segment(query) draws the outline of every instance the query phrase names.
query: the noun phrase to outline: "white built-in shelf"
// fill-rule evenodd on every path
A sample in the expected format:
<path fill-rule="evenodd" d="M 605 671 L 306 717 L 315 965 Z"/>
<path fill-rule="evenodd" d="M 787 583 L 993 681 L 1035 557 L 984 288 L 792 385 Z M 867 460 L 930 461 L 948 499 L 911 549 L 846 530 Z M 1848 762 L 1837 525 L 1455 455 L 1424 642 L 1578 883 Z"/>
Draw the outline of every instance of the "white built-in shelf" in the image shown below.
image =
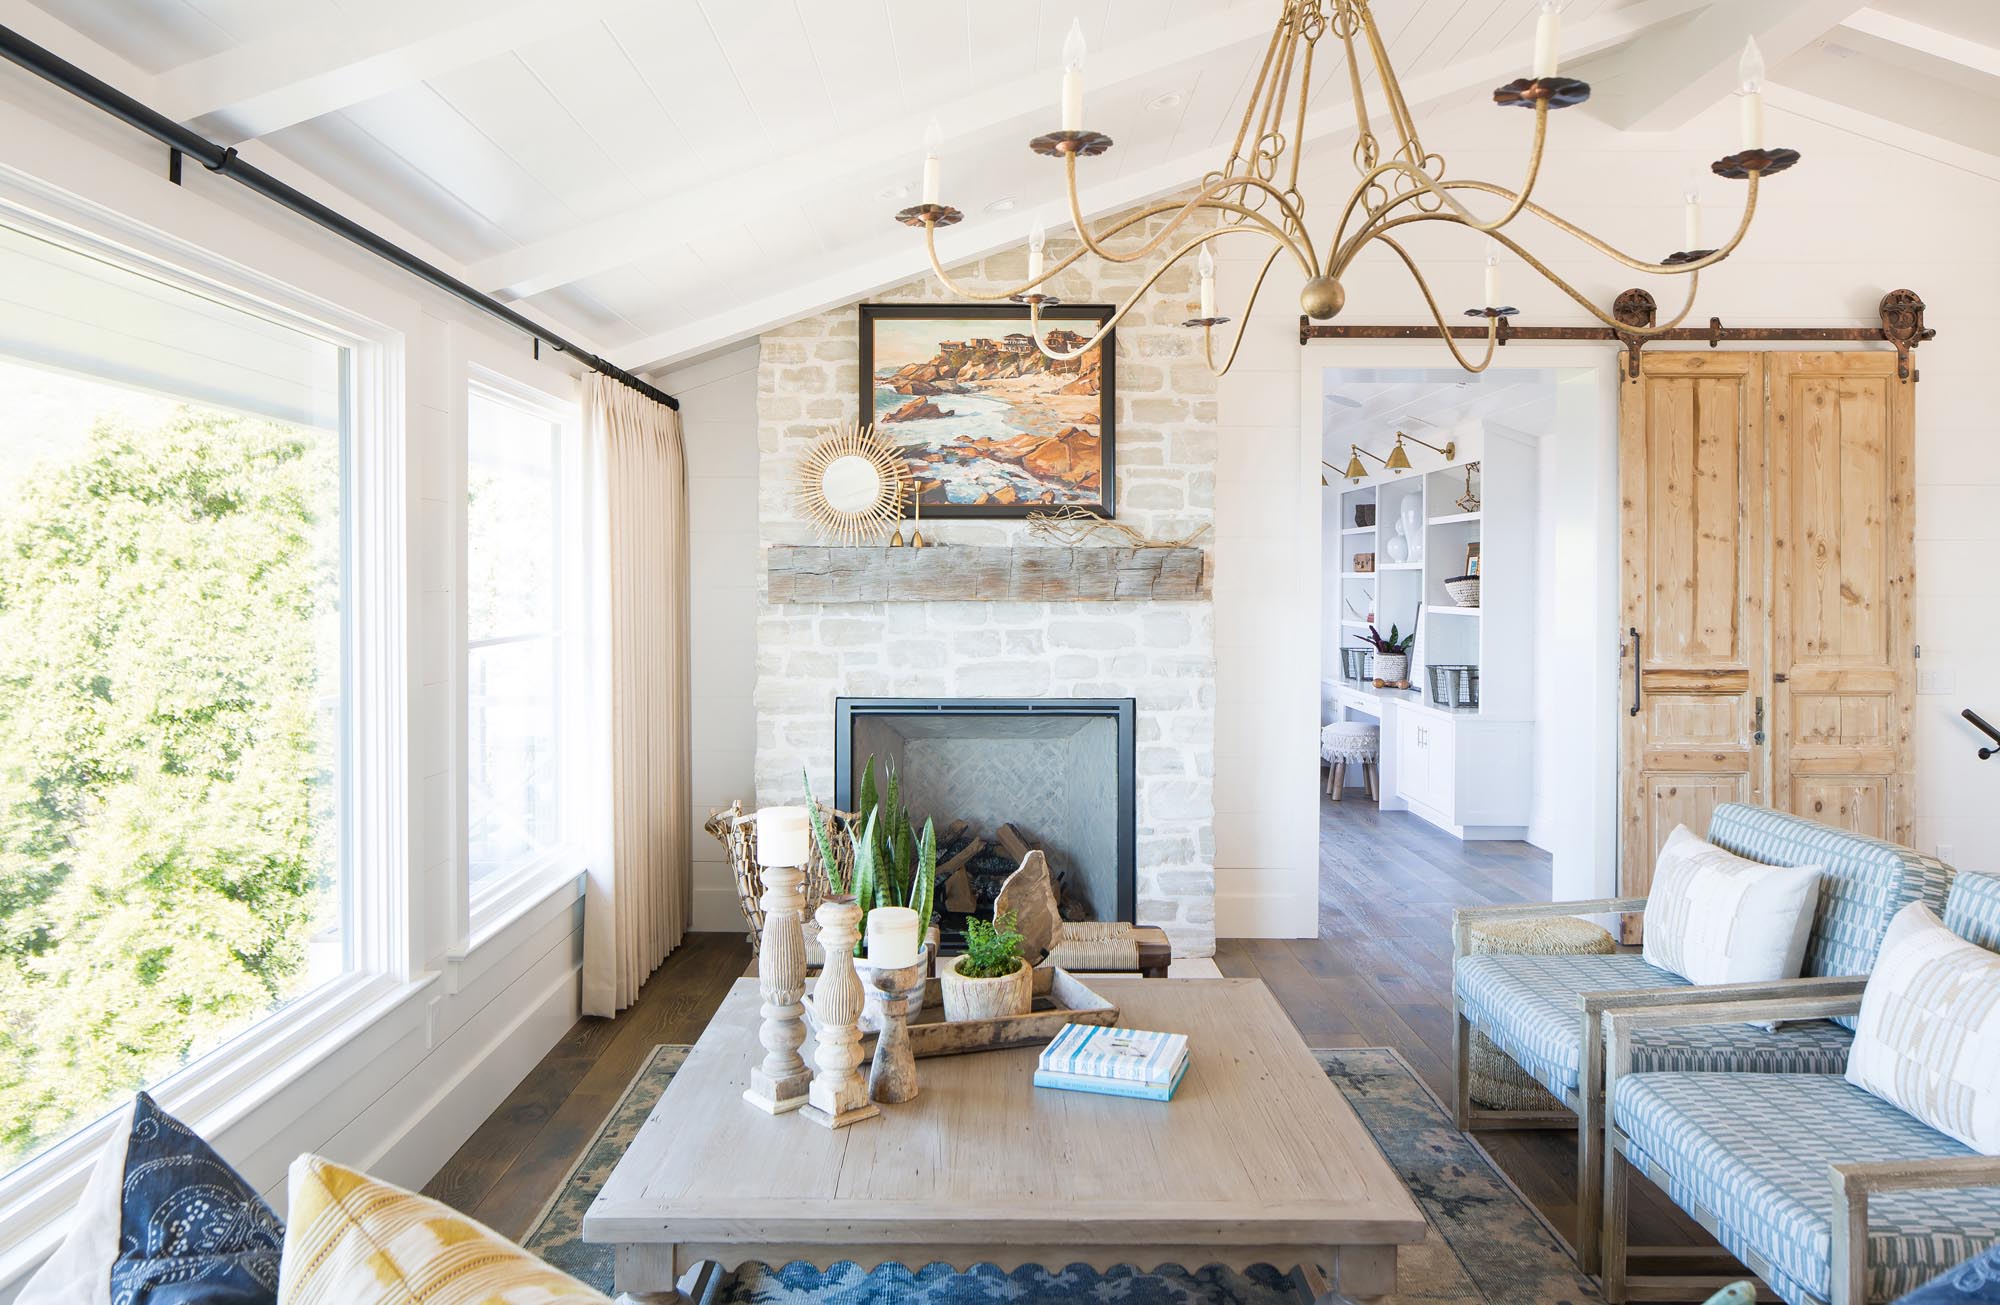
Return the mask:
<path fill-rule="evenodd" d="M 1434 516 L 1428 518 L 1428 524 L 1434 526 L 1464 523 L 1475 523 L 1481 521 L 1482 513 L 1478 511 Z"/>
<path fill-rule="evenodd" d="M 1354 526 L 1345 528 L 1340 532 L 1344 535 L 1359 534 L 1371 534 L 1375 532 L 1377 527 L 1371 525 L 1369 526 Z"/>
<path fill-rule="evenodd" d="M 1422 569 L 1424 563 L 1419 562 L 1378 562 L 1376 571 L 1418 571 Z"/>
<path fill-rule="evenodd" d="M 1428 604 L 1427 611 L 1432 615 L 1481 616 L 1483 608 L 1475 607 L 1462 607 L 1450 604 Z"/>
<path fill-rule="evenodd" d="M 1340 574 L 1342 579 L 1361 580 L 1371 580 L 1375 578 L 1375 573 L 1371 572 L 1344 572 Z"/>
<path fill-rule="evenodd" d="M 1347 619 L 1343 619 L 1340 623 L 1342 626 L 1363 629 L 1369 628 L 1370 622 Z"/>

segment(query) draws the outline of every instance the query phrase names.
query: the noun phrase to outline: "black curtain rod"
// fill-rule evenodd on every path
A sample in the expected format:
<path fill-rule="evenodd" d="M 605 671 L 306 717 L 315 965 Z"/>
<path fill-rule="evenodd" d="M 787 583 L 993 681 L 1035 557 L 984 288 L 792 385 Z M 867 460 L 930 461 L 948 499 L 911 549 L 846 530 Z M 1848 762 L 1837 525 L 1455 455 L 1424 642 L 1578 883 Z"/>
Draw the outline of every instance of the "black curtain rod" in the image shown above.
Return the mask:
<path fill-rule="evenodd" d="M 231 178 L 251 190 L 483 312 L 574 358 L 578 362 L 678 411 L 676 398 L 547 328 L 240 158 L 235 148 L 221 146 L 143 104 L 8 27 L 0 26 L 0 56 L 160 141 L 177 153 L 195 158 L 208 170 Z M 178 159 L 173 166 L 178 180 Z"/>

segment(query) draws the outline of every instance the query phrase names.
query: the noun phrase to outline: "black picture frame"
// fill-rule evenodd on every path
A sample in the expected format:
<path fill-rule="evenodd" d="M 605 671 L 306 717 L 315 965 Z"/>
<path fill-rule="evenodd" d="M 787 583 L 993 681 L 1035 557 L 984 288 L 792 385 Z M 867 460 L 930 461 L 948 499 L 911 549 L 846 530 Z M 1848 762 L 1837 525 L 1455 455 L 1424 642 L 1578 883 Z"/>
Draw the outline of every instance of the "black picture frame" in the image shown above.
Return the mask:
<path fill-rule="evenodd" d="M 1097 411 L 1099 462 L 1095 491 L 1060 493 L 1055 504 L 1038 500 L 1007 503 L 951 503 L 926 496 L 922 508 L 923 519 L 1019 519 L 1054 506 L 1074 507 L 1107 519 L 1115 517 L 1116 489 L 1116 331 L 1106 331 L 1098 346 L 1099 389 Z M 859 304 L 859 351 L 858 410 L 862 423 L 875 422 L 878 381 L 876 374 L 876 325 L 884 321 L 976 322 L 1015 325 L 1005 334 L 1028 333 L 1031 313 L 1027 305 L 926 303 L 922 304 Z M 1067 323 L 1087 323 L 1071 329 L 1086 337 L 1106 325 L 1116 309 L 1108 305 L 1060 305 L 1042 308 L 1043 333 Z M 894 425 L 878 425 L 877 432 L 894 442 L 898 433 Z M 912 463 L 913 470 L 921 474 L 920 464 Z"/>

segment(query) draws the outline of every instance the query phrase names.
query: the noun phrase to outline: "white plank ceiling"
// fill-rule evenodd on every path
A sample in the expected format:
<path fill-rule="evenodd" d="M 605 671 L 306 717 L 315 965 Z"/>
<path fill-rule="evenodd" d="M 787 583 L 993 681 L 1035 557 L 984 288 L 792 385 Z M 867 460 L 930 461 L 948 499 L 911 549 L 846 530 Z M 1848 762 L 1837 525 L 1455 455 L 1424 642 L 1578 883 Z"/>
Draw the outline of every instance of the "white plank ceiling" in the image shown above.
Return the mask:
<path fill-rule="evenodd" d="M 1018 241 L 1038 210 L 1056 227 L 1059 165 L 1029 154 L 1023 142 L 1053 125 L 1062 40 L 1075 19 L 1090 41 L 1088 120 L 1118 147 L 1088 165 L 1086 201 L 1094 214 L 1184 187 L 1217 162 L 1237 124 L 1279 0 L 423 0 L 31 0 L 75 38 L 63 52 L 103 76 L 252 157 L 267 149 L 400 223 L 483 287 L 584 334 L 612 358 L 638 368 L 685 359 L 790 318 L 863 295 L 922 270 L 921 245 L 889 215 L 912 201 L 925 125 L 934 116 L 945 131 L 945 197 L 968 214 L 943 248 L 967 256 Z M 1660 131 L 1726 94 L 1744 32 L 1757 30 L 1787 87 L 1908 119 L 1927 133 L 2000 157 L 2000 3 L 1976 0 L 1568 0 L 1564 41 L 1620 126 Z M 1411 99 L 1425 105 L 1474 98 L 1527 66 L 1537 0 L 1375 0 L 1374 11 Z M 1337 132 L 1348 113 L 1348 84 L 1331 39 L 1322 42 L 1310 136 Z"/>

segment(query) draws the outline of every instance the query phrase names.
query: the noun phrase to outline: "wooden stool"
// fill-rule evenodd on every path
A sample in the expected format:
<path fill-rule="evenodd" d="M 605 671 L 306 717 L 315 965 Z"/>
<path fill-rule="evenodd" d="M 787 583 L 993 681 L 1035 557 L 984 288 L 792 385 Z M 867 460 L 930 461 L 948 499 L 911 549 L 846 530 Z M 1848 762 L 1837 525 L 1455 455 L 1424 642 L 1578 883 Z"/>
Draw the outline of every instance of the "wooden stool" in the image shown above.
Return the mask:
<path fill-rule="evenodd" d="M 1469 954 L 1606 955 L 1616 951 L 1612 936 L 1599 926 L 1575 917 L 1556 917 L 1473 925 L 1469 935 Z M 1470 1096 L 1478 1106 L 1509 1111 L 1559 1112 L 1567 1108 L 1486 1037 L 1474 1029 L 1470 1049 Z"/>
<path fill-rule="evenodd" d="M 1346 764 L 1359 763 L 1362 767 L 1366 790 L 1371 800 L 1379 800 L 1379 726 L 1359 722 L 1334 722 L 1323 727 L 1321 735 L 1321 755 L 1328 768 L 1327 795 L 1335 801 L 1342 801 Z"/>

